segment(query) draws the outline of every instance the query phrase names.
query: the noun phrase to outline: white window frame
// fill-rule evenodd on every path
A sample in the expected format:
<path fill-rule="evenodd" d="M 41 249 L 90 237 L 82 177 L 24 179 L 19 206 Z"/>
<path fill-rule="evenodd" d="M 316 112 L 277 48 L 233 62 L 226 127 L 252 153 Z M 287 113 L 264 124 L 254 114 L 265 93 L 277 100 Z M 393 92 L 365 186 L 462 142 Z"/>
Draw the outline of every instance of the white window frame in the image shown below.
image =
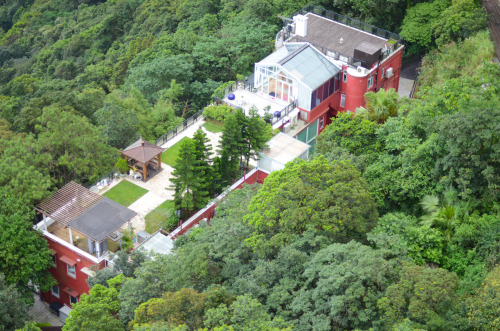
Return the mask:
<path fill-rule="evenodd" d="M 370 89 L 373 85 L 374 77 L 373 75 L 369 77 L 368 82 L 368 89 Z"/>
<path fill-rule="evenodd" d="M 319 129 L 322 129 L 324 126 L 324 117 L 320 117 L 319 122 Z"/>
<path fill-rule="evenodd" d="M 343 82 L 346 83 L 347 83 L 347 71 L 346 69 L 343 73 Z"/>
<path fill-rule="evenodd" d="M 385 71 L 385 67 L 382 67 L 381 78 L 382 79 L 384 79 Z"/>
<path fill-rule="evenodd" d="M 346 97 L 346 95 L 345 94 L 341 94 L 340 106 L 343 107 L 345 107 Z"/>
<path fill-rule="evenodd" d="M 78 301 L 78 297 L 75 297 L 71 295 L 69 295 L 70 299 L 69 297 L 70 301 L 70 304 L 73 305 L 77 303 L 78 303 L 79 299 Z M 73 301 L 74 298 L 74 303 Z"/>
<path fill-rule="evenodd" d="M 67 266 L 67 275 L 71 277 L 76 279 L 76 266 L 70 266 L 68 263 Z M 73 272 L 70 272 L 70 268 L 74 269 L 73 270 Z"/>
<path fill-rule="evenodd" d="M 51 291 L 52 295 L 58 298 L 60 298 L 60 290 L 58 285 L 54 285 L 56 286 L 52 286 Z M 55 288 L 57 288 L 57 292 L 54 291 Z"/>

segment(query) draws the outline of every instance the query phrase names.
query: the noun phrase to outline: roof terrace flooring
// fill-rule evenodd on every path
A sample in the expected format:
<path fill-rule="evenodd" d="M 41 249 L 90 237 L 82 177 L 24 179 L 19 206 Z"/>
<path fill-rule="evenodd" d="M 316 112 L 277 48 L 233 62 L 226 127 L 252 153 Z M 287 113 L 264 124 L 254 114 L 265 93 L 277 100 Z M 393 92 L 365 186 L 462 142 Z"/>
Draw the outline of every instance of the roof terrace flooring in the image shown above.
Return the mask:
<path fill-rule="evenodd" d="M 291 127 L 290 131 L 287 132 L 286 135 L 293 137 L 300 133 L 303 129 L 307 127 L 309 123 L 300 119 L 298 119 L 297 124 L 297 125 Z"/>
<path fill-rule="evenodd" d="M 259 116 L 264 117 L 264 108 L 270 106 L 269 112 L 271 115 L 276 111 L 281 111 L 290 104 L 285 101 L 267 94 L 260 92 L 251 92 L 247 90 L 243 89 L 239 89 L 232 92 L 235 96 L 235 100 L 229 100 L 225 95 L 223 102 L 234 107 L 240 107 L 244 110 L 245 114 L 248 114 L 251 107 L 254 106 L 257 108 Z"/>
<path fill-rule="evenodd" d="M 353 57 L 354 55 L 354 49 L 363 42 L 367 42 L 380 48 L 382 48 L 386 45 L 387 39 L 382 38 L 372 34 L 320 16 L 312 13 L 307 13 L 308 20 L 307 27 L 307 33 L 305 37 L 295 35 L 291 37 L 289 41 L 304 42 L 309 42 L 315 46 L 323 47 L 331 51 L 335 51 L 342 55 Z M 342 42 L 340 42 L 340 38 L 342 38 Z"/>
<path fill-rule="evenodd" d="M 61 225 L 60 223 L 54 222 L 53 224 L 49 225 L 47 229 L 49 233 L 50 233 L 63 240 L 71 244 L 69 236 L 69 228 Z M 87 236 L 73 229 L 72 228 L 73 245 L 86 252 L 94 256 L 97 256 L 96 253 L 89 253 L 88 240 Z M 114 241 L 107 237 L 107 243 L 108 251 L 113 252 L 117 252 L 120 248 L 119 243 Z"/>

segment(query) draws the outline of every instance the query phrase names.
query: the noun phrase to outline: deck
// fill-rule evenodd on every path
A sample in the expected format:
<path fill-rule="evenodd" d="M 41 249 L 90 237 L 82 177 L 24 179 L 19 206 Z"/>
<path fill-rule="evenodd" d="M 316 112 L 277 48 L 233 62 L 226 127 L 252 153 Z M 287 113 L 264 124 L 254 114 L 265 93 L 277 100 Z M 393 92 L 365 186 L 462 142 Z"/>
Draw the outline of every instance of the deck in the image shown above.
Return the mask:
<path fill-rule="evenodd" d="M 69 234 L 69 229 L 56 222 L 48 226 L 48 232 L 69 243 L 70 243 Z M 77 231 L 72 229 L 73 245 L 83 250 L 88 253 L 89 252 L 88 241 L 88 237 L 85 235 Z M 118 241 L 114 241 L 107 237 L 107 243 L 108 251 L 114 253 L 120 249 Z M 90 255 L 96 256 L 95 253 Z"/>

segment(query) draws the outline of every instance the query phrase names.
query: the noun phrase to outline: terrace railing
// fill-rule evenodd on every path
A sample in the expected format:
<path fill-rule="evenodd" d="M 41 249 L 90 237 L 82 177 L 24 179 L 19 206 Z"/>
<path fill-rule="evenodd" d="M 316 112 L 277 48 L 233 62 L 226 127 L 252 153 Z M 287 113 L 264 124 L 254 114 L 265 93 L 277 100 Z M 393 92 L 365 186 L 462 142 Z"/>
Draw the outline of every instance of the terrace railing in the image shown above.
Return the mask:
<path fill-rule="evenodd" d="M 155 142 L 156 145 L 160 146 L 164 144 L 174 138 L 195 123 L 203 119 L 203 110 L 201 110 L 189 118 L 184 121 L 176 127 L 160 137 Z"/>
<path fill-rule="evenodd" d="M 403 38 L 397 34 L 345 16 L 313 5 L 309 5 L 294 14 L 293 16 L 310 12 L 332 20 L 386 39 L 391 39 L 395 42 L 392 45 L 382 52 L 382 59 L 385 59 L 401 46 L 403 42 Z M 356 66 L 365 66 L 364 62 L 360 60 L 310 42 L 295 35 L 293 39 L 298 42 L 308 42 L 314 46 L 323 53 L 336 59 L 346 62 L 351 65 Z M 291 34 L 291 29 L 288 23 L 285 20 L 283 28 L 276 36 L 275 43 L 277 48 L 282 45 L 282 40 L 288 40 Z"/>
<path fill-rule="evenodd" d="M 274 124 L 281 120 L 291 112 L 294 110 L 297 105 L 297 103 L 298 102 L 294 101 L 288 105 L 280 111 L 280 115 L 275 121 L 274 119 L 272 124 Z M 275 116 L 274 118 L 276 118 Z"/>
<path fill-rule="evenodd" d="M 307 6 L 295 13 L 293 16 L 301 14 L 303 15 L 309 12 L 328 18 L 332 20 L 349 26 L 378 36 L 387 39 L 393 39 L 397 41 L 402 38 L 397 34 L 354 19 L 348 17 L 334 12 L 317 6 L 311 5 L 307 5 Z"/>
<path fill-rule="evenodd" d="M 109 172 L 100 179 L 91 185 L 88 186 L 88 189 L 94 192 L 98 192 L 103 186 L 108 184 L 112 182 L 114 178 L 116 173 L 120 173 L 119 172 L 116 168 Z"/>

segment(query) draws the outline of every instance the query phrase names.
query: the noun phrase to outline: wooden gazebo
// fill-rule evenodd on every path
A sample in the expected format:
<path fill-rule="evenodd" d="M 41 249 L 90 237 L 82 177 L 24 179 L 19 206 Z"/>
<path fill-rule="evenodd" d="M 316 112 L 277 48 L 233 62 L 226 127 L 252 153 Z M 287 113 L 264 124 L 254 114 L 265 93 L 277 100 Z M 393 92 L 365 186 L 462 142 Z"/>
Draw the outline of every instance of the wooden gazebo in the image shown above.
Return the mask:
<path fill-rule="evenodd" d="M 137 169 L 142 175 L 145 181 L 149 173 L 148 169 L 148 165 L 152 165 L 156 171 L 161 170 L 161 153 L 167 149 L 165 149 L 160 147 L 145 140 L 141 138 L 120 152 L 123 156 L 124 154 L 126 160 L 129 165 L 130 169 Z"/>

